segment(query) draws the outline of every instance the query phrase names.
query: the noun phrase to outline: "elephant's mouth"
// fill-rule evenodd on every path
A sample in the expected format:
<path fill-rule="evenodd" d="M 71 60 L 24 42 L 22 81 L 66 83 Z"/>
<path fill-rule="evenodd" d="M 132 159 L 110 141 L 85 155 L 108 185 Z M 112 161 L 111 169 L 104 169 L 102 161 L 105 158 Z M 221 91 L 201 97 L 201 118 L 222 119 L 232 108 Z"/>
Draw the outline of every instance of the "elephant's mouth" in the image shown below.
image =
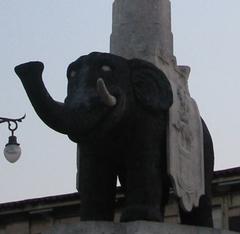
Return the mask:
<path fill-rule="evenodd" d="M 113 88 L 114 91 L 112 93 L 113 95 L 116 99 L 116 104 L 113 106 L 108 107 L 108 110 L 97 123 L 90 133 L 90 134 L 93 133 L 93 134 L 98 136 L 99 137 L 103 137 L 107 135 L 108 135 L 109 131 L 111 131 L 121 120 L 122 119 L 125 112 L 126 106 L 126 95 L 123 94 L 120 89 L 114 88 L 116 89 Z"/>
<path fill-rule="evenodd" d="M 78 143 L 87 139 L 91 138 L 98 139 L 107 136 L 117 123 L 121 121 L 126 107 L 126 97 L 121 90 L 117 87 L 111 87 L 110 89 L 112 97 L 116 98 L 116 103 L 113 105 L 107 105 L 103 99 L 101 95 L 93 98 L 93 104 L 88 108 L 78 107 L 79 110 L 75 110 L 76 116 L 80 117 L 77 119 L 78 123 L 76 123 L 76 128 L 72 129 L 68 135 L 71 140 Z"/>

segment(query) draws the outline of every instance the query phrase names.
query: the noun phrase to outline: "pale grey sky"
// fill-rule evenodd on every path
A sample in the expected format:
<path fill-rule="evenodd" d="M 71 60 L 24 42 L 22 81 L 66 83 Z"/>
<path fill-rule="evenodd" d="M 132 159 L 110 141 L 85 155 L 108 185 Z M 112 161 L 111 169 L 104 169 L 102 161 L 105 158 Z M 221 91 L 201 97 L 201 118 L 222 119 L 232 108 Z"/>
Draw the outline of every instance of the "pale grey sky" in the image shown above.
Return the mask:
<path fill-rule="evenodd" d="M 0 203 L 17 200 L 74 192 L 75 188 L 76 158 L 76 146 L 65 136 L 53 131 L 43 124 L 34 111 L 20 82 L 13 71 L 15 65 L 31 60 L 39 60 L 45 62 L 44 81 L 49 91 L 55 99 L 62 101 L 66 94 L 66 69 L 69 63 L 84 54 L 94 51 L 109 51 L 109 38 L 111 31 L 111 10 L 113 0 L 84 0 L 40 0 L 0 0 L 0 6 L 0 103 L 1 107 L 0 116 L 19 117 L 26 112 L 27 116 L 16 133 L 22 148 L 22 155 L 19 161 L 14 164 L 7 163 L 2 153 L 0 160 Z M 240 17 L 239 13 L 240 5 L 240 0 L 180 0 L 172 0 L 172 30 L 174 34 L 174 52 L 179 65 L 189 65 L 192 69 L 189 82 L 191 95 L 197 101 L 201 114 L 207 123 L 213 138 L 215 150 L 215 169 L 221 169 L 240 166 L 239 148 L 240 114 L 238 102 L 240 98 L 239 60 L 240 48 Z M 6 125 L 0 124 L 0 152 L 2 152 L 9 135 Z"/>

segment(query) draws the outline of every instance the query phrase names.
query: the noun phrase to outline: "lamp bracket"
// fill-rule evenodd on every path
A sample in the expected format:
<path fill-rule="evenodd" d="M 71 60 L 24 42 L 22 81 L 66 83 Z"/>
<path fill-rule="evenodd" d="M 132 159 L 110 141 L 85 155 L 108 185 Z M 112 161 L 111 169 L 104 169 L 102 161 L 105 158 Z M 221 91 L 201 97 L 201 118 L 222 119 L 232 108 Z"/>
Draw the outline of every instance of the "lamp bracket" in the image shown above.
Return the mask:
<path fill-rule="evenodd" d="M 26 114 L 23 114 L 25 115 L 20 118 L 13 119 L 4 117 L 0 117 L 0 124 L 2 123 L 6 123 L 4 122 L 8 123 L 8 128 L 11 132 L 12 136 L 14 135 L 14 131 L 16 131 L 18 127 L 18 122 L 22 122 L 22 121 L 26 116 Z"/>

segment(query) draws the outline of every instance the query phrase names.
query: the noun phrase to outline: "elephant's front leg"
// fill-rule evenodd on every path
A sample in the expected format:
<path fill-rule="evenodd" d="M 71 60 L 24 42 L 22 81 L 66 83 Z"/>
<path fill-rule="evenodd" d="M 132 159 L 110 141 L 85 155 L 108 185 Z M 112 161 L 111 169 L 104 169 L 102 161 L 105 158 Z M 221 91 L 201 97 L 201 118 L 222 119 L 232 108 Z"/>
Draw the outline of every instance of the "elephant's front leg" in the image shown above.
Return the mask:
<path fill-rule="evenodd" d="M 132 145 L 132 150 L 127 154 L 126 159 L 126 206 L 123 210 L 121 218 L 122 222 L 138 220 L 163 221 L 164 211 L 164 194 L 168 190 L 165 186 L 166 174 L 166 165 L 165 158 L 166 160 L 165 138 L 163 137 L 161 142 L 161 138 L 155 137 L 153 132 L 146 129 L 143 133 L 139 134 L 135 139 Z M 159 141 L 162 143 L 162 150 L 160 146 Z"/>
<path fill-rule="evenodd" d="M 133 162 L 128 162 L 126 180 L 126 206 L 123 210 L 121 218 L 122 222 L 138 220 L 163 221 L 163 211 L 164 211 L 162 199 L 163 195 L 163 179 L 161 176 L 161 167 L 159 157 L 159 152 L 141 152 L 143 153 L 138 153 L 131 159 L 135 158 Z"/>
<path fill-rule="evenodd" d="M 80 147 L 80 153 L 78 173 L 79 173 L 79 189 L 81 204 L 80 210 L 80 214 L 81 220 L 98 220 L 113 221 L 114 215 L 114 207 L 116 188 L 116 173 L 115 169 L 113 156 L 105 149 L 94 146 L 90 147 Z"/>

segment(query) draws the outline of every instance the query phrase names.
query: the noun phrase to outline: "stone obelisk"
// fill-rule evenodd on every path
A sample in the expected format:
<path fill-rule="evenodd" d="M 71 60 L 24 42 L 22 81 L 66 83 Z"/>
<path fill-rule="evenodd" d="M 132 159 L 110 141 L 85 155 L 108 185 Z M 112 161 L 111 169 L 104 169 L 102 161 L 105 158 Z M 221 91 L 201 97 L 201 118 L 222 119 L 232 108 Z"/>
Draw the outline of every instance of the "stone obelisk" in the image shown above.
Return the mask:
<path fill-rule="evenodd" d="M 188 78 L 190 71 L 189 66 L 178 66 L 173 51 L 173 36 L 171 30 L 171 5 L 169 0 L 115 0 L 113 4 L 113 19 L 111 39 L 110 52 L 124 57 L 129 59 L 134 58 L 138 58 L 146 60 L 154 64 L 164 72 L 170 81 L 173 90 L 174 102 L 169 112 L 168 157 L 168 170 L 173 182 L 176 194 L 179 196 L 184 209 L 190 211 L 194 206 L 198 206 L 200 197 L 204 192 L 204 176 L 203 153 L 203 137 L 200 117 L 196 103 L 191 97 L 188 88 Z"/>
<path fill-rule="evenodd" d="M 138 57 L 147 60 L 153 63 L 157 63 L 156 59 L 160 56 L 166 58 L 164 60 L 173 59 L 173 36 L 171 30 L 171 13 L 170 2 L 167 0 L 116 0 L 113 4 L 113 13 L 111 43 L 110 49 L 111 53 L 117 54 L 127 58 Z"/>

